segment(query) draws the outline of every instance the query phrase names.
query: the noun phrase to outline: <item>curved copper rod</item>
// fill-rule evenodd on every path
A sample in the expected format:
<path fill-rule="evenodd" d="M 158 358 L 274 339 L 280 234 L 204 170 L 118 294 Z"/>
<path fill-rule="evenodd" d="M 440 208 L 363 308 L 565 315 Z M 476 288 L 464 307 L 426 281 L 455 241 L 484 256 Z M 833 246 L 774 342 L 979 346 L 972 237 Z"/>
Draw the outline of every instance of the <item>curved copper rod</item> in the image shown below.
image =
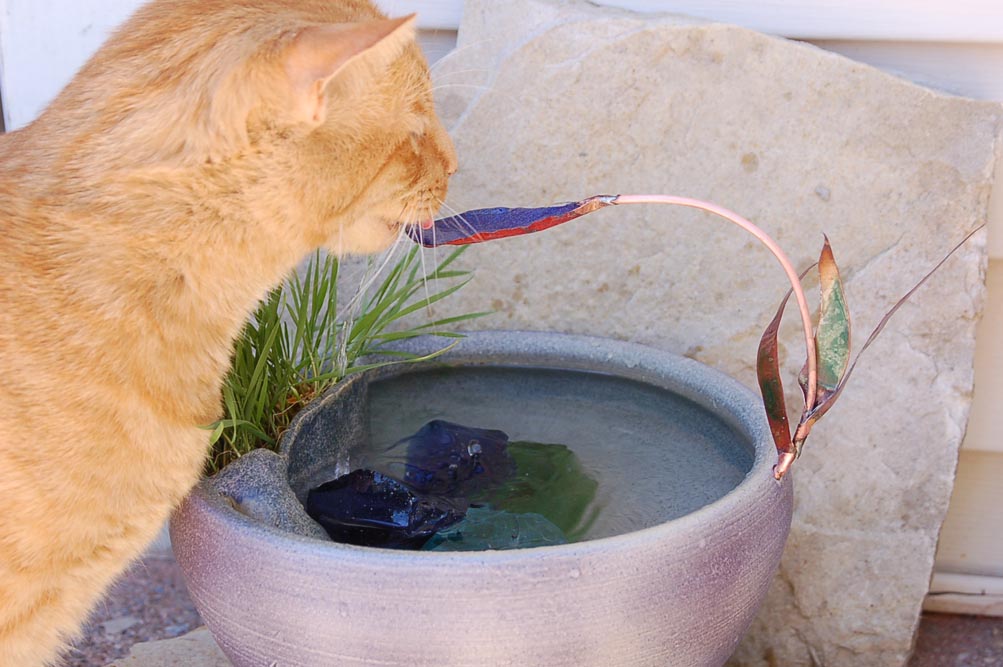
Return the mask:
<path fill-rule="evenodd" d="M 406 231 L 413 240 L 427 247 L 446 245 L 463 245 L 536 232 L 553 227 L 609 205 L 646 204 L 668 204 L 698 209 L 717 215 L 740 227 L 754 236 L 775 256 L 788 278 L 798 305 L 804 333 L 807 361 L 808 381 L 803 418 L 796 429 L 792 444 L 793 451 L 781 451 L 773 474 L 778 480 L 785 476 L 812 426 L 803 419 L 814 405 L 817 395 L 817 359 L 810 310 L 796 270 L 785 253 L 772 238 L 752 222 L 730 210 L 712 203 L 691 198 L 663 195 L 598 195 L 576 202 L 536 208 L 494 208 L 474 210 L 434 221 L 432 225 L 410 226 Z"/>

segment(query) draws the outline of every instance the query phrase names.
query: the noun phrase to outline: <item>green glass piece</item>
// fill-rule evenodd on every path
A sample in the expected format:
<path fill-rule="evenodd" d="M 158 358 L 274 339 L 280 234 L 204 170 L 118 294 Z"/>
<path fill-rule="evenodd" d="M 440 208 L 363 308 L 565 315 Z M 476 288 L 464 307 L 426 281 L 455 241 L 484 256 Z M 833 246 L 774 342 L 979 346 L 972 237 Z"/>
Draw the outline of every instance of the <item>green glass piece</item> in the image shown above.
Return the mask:
<path fill-rule="evenodd" d="M 486 504 L 496 509 L 518 514 L 538 514 L 550 521 L 572 542 L 583 538 L 595 520 L 599 508 L 593 507 L 599 483 L 585 472 L 576 454 L 564 445 L 516 441 L 508 444 L 508 452 L 515 463 L 516 475 L 472 501 Z"/>

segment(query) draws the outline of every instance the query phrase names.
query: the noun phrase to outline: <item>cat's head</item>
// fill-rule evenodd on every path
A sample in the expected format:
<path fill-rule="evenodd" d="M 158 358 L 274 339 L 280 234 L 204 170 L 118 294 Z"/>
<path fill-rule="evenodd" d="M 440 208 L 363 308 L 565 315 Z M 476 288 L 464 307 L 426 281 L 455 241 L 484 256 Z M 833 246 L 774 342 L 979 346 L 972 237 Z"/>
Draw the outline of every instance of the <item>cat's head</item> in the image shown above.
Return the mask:
<path fill-rule="evenodd" d="M 326 246 L 338 252 L 373 252 L 388 246 L 398 235 L 401 226 L 430 219 L 438 209 L 457 162 L 453 145 L 435 114 L 428 66 L 414 39 L 414 16 L 388 20 L 367 0 L 156 0 L 142 9 L 98 52 L 46 114 L 62 124 L 62 133 L 71 135 L 65 166 L 123 171 L 150 169 L 201 171 L 258 200 L 252 207 L 264 214 L 289 218 L 290 233 L 301 235 L 310 246 Z"/>
<path fill-rule="evenodd" d="M 424 58 L 414 41 L 414 16 L 398 19 L 376 19 L 312 26 L 297 31 L 280 51 L 279 96 L 272 101 L 279 114 L 298 134 L 296 163 L 309 187 L 320 194 L 327 183 L 336 180 L 342 185 L 315 201 L 323 209 L 351 211 L 323 243 L 336 250 L 371 253 L 388 245 L 398 235 L 400 224 L 416 224 L 431 219 L 445 197 L 448 179 L 458 166 L 453 144 L 435 114 L 430 75 Z"/>

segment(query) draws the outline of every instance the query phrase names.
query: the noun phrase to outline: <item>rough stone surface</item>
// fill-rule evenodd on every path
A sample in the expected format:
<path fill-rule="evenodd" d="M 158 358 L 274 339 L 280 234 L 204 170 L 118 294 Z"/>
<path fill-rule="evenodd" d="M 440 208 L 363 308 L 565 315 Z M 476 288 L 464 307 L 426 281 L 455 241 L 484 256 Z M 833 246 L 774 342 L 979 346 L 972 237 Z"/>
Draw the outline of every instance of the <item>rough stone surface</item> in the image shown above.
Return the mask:
<path fill-rule="evenodd" d="M 107 667 L 232 667 L 230 663 L 214 641 L 207 628 L 202 627 L 181 637 L 165 640 L 143 643 L 134 645 L 127 656 L 113 663 Z"/>
<path fill-rule="evenodd" d="M 638 15 L 569 0 L 468 1 L 456 51 L 435 67 L 438 103 L 457 145 L 462 168 L 453 180 L 449 202 L 455 210 L 500 205 L 539 205 L 603 193 L 666 193 L 709 199 L 747 216 L 773 234 L 799 267 L 814 262 L 826 232 L 842 267 L 858 345 L 889 307 L 963 236 L 984 220 L 1001 126 L 1001 107 L 937 94 L 820 49 L 725 25 L 702 24 L 672 16 Z M 950 493 L 970 401 L 975 326 L 984 297 L 985 235 L 980 232 L 903 308 L 867 354 L 838 406 L 816 430 L 795 470 L 797 506 L 792 535 L 769 599 L 734 660 L 733 665 L 902 665 L 909 654 Z M 474 247 L 462 261 L 478 271 L 473 283 L 449 300 L 441 315 L 495 308 L 497 315 L 474 321 L 476 327 L 548 330 L 614 336 L 686 354 L 753 384 L 757 340 L 787 286 L 781 270 L 755 240 L 721 220 L 683 209 L 615 206 L 548 232 Z M 782 333 L 781 355 L 790 385 L 805 357 L 793 311 Z"/>
<path fill-rule="evenodd" d="M 287 466 L 285 458 L 267 449 L 256 449 L 226 467 L 213 478 L 215 489 L 229 497 L 235 508 L 244 514 L 275 528 L 310 538 L 328 540 L 327 535 L 323 528 L 307 515 L 303 506 L 291 490 L 286 476 Z"/>

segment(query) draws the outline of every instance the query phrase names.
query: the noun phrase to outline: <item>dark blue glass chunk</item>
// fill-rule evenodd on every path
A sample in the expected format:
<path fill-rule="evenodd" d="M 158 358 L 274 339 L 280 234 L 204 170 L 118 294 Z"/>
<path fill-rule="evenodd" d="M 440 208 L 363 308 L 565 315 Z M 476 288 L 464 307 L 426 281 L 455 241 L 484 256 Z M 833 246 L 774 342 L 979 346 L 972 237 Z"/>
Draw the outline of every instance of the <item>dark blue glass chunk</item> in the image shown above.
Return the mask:
<path fill-rule="evenodd" d="M 515 465 L 507 450 L 508 437 L 503 431 L 468 427 L 441 420 L 435 420 L 428 423 L 413 435 L 398 442 L 387 451 L 389 460 L 404 461 L 403 472 L 399 471 L 400 465 L 390 464 L 388 473 L 398 477 L 410 488 L 418 493 L 452 497 L 472 497 L 511 478 L 515 471 Z"/>
<path fill-rule="evenodd" d="M 311 490 L 308 495 L 306 510 L 311 517 L 320 524 L 334 541 L 363 546 L 391 548 L 418 549 L 435 533 L 456 523 L 464 517 L 468 505 L 463 500 L 420 497 L 398 481 L 372 470 L 359 469 Z"/>

